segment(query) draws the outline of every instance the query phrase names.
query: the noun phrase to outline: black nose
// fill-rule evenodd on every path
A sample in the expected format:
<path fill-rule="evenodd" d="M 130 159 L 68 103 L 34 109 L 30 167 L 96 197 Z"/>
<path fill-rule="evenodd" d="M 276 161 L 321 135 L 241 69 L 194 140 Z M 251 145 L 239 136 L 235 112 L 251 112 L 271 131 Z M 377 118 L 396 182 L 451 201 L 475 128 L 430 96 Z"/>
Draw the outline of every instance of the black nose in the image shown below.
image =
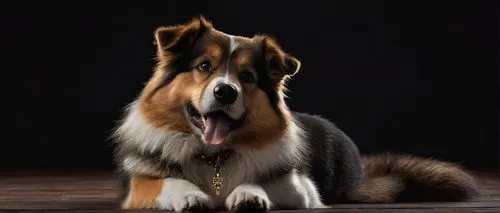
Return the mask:
<path fill-rule="evenodd" d="M 236 88 L 228 84 L 221 83 L 221 84 L 216 85 L 214 89 L 214 95 L 217 101 L 222 104 L 225 105 L 232 104 L 236 99 L 238 94 Z"/>

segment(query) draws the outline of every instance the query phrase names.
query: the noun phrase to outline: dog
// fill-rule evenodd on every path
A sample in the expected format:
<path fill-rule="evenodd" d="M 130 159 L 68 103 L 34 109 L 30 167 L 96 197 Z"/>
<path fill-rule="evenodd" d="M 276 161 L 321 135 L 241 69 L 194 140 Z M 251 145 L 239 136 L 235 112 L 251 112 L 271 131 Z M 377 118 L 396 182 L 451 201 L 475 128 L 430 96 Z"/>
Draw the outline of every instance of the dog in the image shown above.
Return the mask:
<path fill-rule="evenodd" d="M 114 154 L 123 188 L 120 203 L 122 209 L 160 209 L 178 212 L 189 210 L 229 210 L 241 212 L 249 210 L 264 211 L 286 209 L 307 209 L 328 208 L 337 203 L 385 203 L 423 201 L 464 201 L 476 197 L 478 193 L 474 178 L 465 168 L 453 163 L 404 154 L 384 153 L 376 155 L 362 156 L 355 143 L 331 121 L 321 116 L 293 111 L 286 106 L 286 83 L 301 69 L 301 61 L 283 50 L 275 38 L 264 33 L 248 37 L 227 34 L 215 28 L 212 22 L 203 16 L 198 16 L 182 24 L 158 27 L 154 32 L 157 63 L 150 78 L 136 98 L 124 108 L 123 115 L 113 132 L 116 150 Z"/>

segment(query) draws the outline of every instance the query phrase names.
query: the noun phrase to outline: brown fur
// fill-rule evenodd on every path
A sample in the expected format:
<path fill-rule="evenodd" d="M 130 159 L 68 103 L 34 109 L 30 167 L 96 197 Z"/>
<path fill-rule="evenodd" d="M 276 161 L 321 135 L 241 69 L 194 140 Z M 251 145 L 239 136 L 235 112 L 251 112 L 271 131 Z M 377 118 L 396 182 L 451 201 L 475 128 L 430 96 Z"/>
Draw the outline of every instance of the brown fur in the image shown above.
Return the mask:
<path fill-rule="evenodd" d="M 365 177 L 361 185 L 350 194 L 352 201 L 363 203 L 382 203 L 422 201 L 464 201 L 476 197 L 478 194 L 474 177 L 469 174 L 461 167 L 452 163 L 408 155 L 387 154 L 376 155 L 363 157 L 363 161 Z"/>
<path fill-rule="evenodd" d="M 157 46 L 157 56 L 158 64 L 153 75 L 147 84 L 139 99 L 142 113 L 147 122 L 155 127 L 184 132 L 191 132 L 188 121 L 184 113 L 186 105 L 190 102 L 199 110 L 201 96 L 205 88 L 214 77 L 224 75 L 228 53 L 227 45 L 229 41 L 227 35 L 213 28 L 212 24 L 203 17 L 201 17 L 188 23 L 180 25 L 160 27 L 155 32 L 155 42 Z M 291 117 L 284 104 L 279 101 L 279 112 L 272 108 L 265 92 L 261 90 L 254 84 L 248 84 L 242 83 L 244 102 L 248 110 L 248 116 L 243 126 L 233 132 L 231 142 L 240 145 L 246 145 L 256 148 L 262 148 L 265 144 L 272 143 L 283 137 L 286 128 L 290 121 Z M 295 69 L 286 62 L 291 61 L 296 65 L 301 62 L 285 53 L 270 36 L 259 35 L 252 38 L 240 37 L 235 37 L 239 45 L 239 49 L 231 57 L 232 68 L 230 72 L 230 78 L 237 79 L 239 74 L 243 70 L 249 70 L 255 74 L 255 65 L 260 62 L 253 59 L 264 58 L 268 60 L 276 91 L 281 94 L 285 88 L 283 80 L 286 76 L 293 74 L 288 70 Z M 199 41 L 204 42 L 204 49 L 201 55 L 190 62 L 191 69 L 176 75 L 171 83 L 158 89 L 167 75 L 175 71 L 172 62 L 179 57 L 178 54 L 184 45 L 194 45 Z M 208 74 L 197 72 L 195 66 L 204 60 L 211 61 L 215 70 L 213 74 Z M 262 46 L 266 46 L 264 52 L 258 51 Z M 266 54 L 263 58 L 255 54 Z"/>
<path fill-rule="evenodd" d="M 240 142 L 244 142 L 244 144 L 257 149 L 265 148 L 265 146 L 275 142 L 282 138 L 286 132 L 285 131 L 289 121 L 288 119 L 281 120 L 273 110 L 264 92 L 259 90 L 251 94 L 245 96 L 245 103 L 249 109 L 249 120 L 248 124 L 234 135 L 234 141 Z"/>
<path fill-rule="evenodd" d="M 143 91 L 139 100 L 142 112 L 146 121 L 156 127 L 171 130 L 175 130 L 183 132 L 190 132 L 189 126 L 184 115 L 184 108 L 190 99 L 194 91 L 199 91 L 202 85 L 198 84 L 201 79 L 196 77 L 190 72 L 180 74 L 168 85 L 156 90 L 161 84 L 164 79 L 172 70 L 169 66 L 171 61 L 176 58 L 175 51 L 170 49 L 182 45 L 186 39 L 191 39 L 199 31 L 202 24 L 210 25 L 208 22 L 202 23 L 193 20 L 192 22 L 182 25 L 159 27 L 155 32 L 155 42 L 157 45 L 157 58 L 158 62 L 154 74 L 147 84 Z"/>
<path fill-rule="evenodd" d="M 288 111 L 284 108 L 284 104 L 279 105 L 280 115 L 272 108 L 266 93 L 258 88 L 255 84 L 243 84 L 244 94 L 244 101 L 248 111 L 248 118 L 245 127 L 234 133 L 233 139 L 236 143 L 250 146 L 250 147 L 258 149 L 263 148 L 267 145 L 276 142 L 286 134 L 286 127 L 288 126 L 291 117 Z M 245 51 L 245 49 L 234 56 L 234 60 L 237 67 L 240 67 L 239 71 L 247 69 L 252 70 L 255 75 L 253 64 L 258 63 L 252 60 L 254 52 L 250 50 L 259 44 L 259 39 L 252 40 L 244 39 L 240 39 L 239 42 L 249 46 Z M 231 73 L 232 77 L 236 78 L 239 73 Z M 277 91 L 281 91 L 280 88 L 276 88 Z"/>
<path fill-rule="evenodd" d="M 139 100 L 142 114 L 146 121 L 154 127 L 188 133 L 192 132 L 184 112 L 186 105 L 190 102 L 199 110 L 201 96 L 210 81 L 226 71 L 226 63 L 228 56 L 228 36 L 215 29 L 212 23 L 201 17 L 185 24 L 158 28 L 155 32 L 155 42 L 157 46 L 157 65 L 153 75 L 144 89 Z M 348 193 L 348 202 L 369 203 L 388 203 L 402 201 L 439 201 L 445 199 L 455 201 L 461 201 L 477 196 L 477 191 L 473 178 L 457 165 L 445 162 L 405 155 L 388 154 L 363 157 L 364 171 L 364 180 Z M 233 132 L 230 137 L 232 145 L 241 145 L 263 150 L 268 144 L 279 141 L 285 134 L 292 117 L 283 100 L 287 79 L 300 69 L 300 61 L 285 52 L 272 37 L 265 35 L 258 35 L 251 38 L 235 37 L 240 46 L 231 58 L 230 79 L 237 79 L 242 70 L 247 70 L 256 75 L 256 66 L 264 59 L 272 81 L 272 89 L 277 93 L 276 108 L 271 104 L 267 93 L 254 84 L 242 83 L 243 99 L 248 112 L 244 125 Z M 154 208 L 156 199 L 164 183 L 159 180 L 133 177 L 130 183 L 129 197 L 124 204 L 124 208 Z M 198 56 L 187 62 L 186 70 L 177 70 L 173 62 L 186 50 L 192 50 L 198 42 L 202 43 L 202 48 L 196 49 Z M 212 63 L 214 70 L 211 74 L 198 72 L 195 66 L 207 59 Z M 170 83 L 162 86 L 164 79 L 173 72 L 177 74 Z"/>
<path fill-rule="evenodd" d="M 125 209 L 150 209 L 157 208 L 156 199 L 161 192 L 164 183 L 163 179 L 153 179 L 142 177 L 133 177 L 130 181 L 130 186 L 127 199 L 124 202 L 122 207 Z"/>
<path fill-rule="evenodd" d="M 162 74 L 159 73 L 147 84 L 144 95 L 140 100 L 140 104 L 143 115 L 147 122 L 156 127 L 185 132 L 190 132 L 189 127 L 184 115 L 184 106 L 188 103 L 190 95 L 196 90 L 196 86 L 192 83 L 194 80 L 191 73 L 187 73 L 179 74 L 173 82 L 167 86 L 159 90 L 149 98 L 148 96 L 152 91 L 160 82 Z"/>

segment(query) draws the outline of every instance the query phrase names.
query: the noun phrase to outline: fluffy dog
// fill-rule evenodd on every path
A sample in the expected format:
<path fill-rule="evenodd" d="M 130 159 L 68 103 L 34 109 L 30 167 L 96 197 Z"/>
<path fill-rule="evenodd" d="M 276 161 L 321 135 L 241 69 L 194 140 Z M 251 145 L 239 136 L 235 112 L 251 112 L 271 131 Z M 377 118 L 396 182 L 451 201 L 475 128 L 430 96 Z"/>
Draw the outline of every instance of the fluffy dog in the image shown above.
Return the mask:
<path fill-rule="evenodd" d="M 201 16 L 183 24 L 160 27 L 154 32 L 157 50 L 157 65 L 152 76 L 136 99 L 129 104 L 114 134 L 116 143 L 116 162 L 124 179 L 122 205 L 124 209 L 141 208 L 151 208 L 180 211 L 196 208 L 208 209 L 249 210 L 325 208 L 336 203 L 382 203 L 416 201 L 460 201 L 472 198 L 477 195 L 477 190 L 472 176 L 459 166 L 450 163 L 406 155 L 384 154 L 373 156 L 361 156 L 357 147 L 345 133 L 328 120 L 319 116 L 295 112 L 286 107 L 284 91 L 287 80 L 301 69 L 301 61 L 283 50 L 275 39 L 267 35 L 257 35 L 250 37 L 230 35 L 216 29 L 210 21 Z"/>

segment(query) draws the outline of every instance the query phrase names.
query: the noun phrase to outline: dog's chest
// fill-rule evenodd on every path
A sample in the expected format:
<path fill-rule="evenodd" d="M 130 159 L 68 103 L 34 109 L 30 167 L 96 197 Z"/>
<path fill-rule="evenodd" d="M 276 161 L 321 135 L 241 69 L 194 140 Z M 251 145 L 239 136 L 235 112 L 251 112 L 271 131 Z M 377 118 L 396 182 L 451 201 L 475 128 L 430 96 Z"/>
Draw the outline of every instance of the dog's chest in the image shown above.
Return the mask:
<path fill-rule="evenodd" d="M 183 165 L 183 174 L 187 180 L 193 183 L 202 189 L 206 193 L 212 196 L 215 202 L 224 202 L 225 198 L 239 185 L 245 182 L 249 182 L 255 180 L 256 174 L 250 165 L 246 164 L 244 160 L 232 157 L 224 161 L 224 163 L 218 165 L 210 164 L 201 160 L 193 160 Z"/>

